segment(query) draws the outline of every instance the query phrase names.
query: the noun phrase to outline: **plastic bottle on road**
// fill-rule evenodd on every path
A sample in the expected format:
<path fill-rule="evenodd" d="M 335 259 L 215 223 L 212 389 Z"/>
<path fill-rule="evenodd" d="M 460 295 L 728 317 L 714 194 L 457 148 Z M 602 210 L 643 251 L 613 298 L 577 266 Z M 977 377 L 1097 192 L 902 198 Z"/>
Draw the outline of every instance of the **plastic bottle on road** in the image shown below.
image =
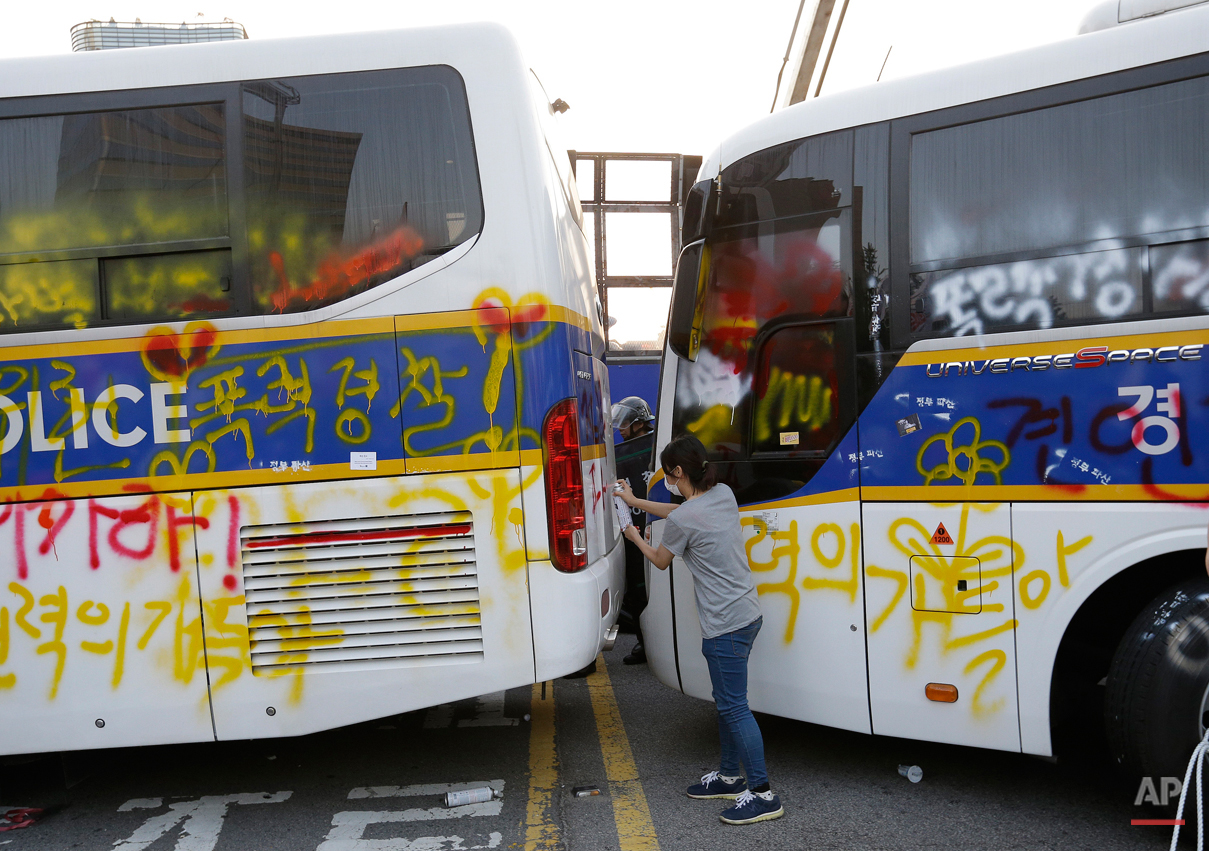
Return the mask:
<path fill-rule="evenodd" d="M 906 777 L 911 783 L 917 783 L 922 780 L 923 772 L 921 768 L 916 765 L 898 765 L 898 772 L 901 776 Z"/>

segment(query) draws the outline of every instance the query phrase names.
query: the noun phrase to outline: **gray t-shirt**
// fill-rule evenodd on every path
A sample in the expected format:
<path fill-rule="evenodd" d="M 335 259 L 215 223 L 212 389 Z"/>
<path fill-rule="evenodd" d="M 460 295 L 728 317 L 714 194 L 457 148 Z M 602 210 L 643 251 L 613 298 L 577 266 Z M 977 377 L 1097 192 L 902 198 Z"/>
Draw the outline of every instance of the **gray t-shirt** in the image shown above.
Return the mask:
<path fill-rule="evenodd" d="M 746 556 L 736 500 L 728 485 L 718 484 L 703 494 L 680 505 L 668 517 L 661 544 L 685 562 L 694 578 L 696 600 L 703 639 L 714 638 L 749 625 L 761 616 L 757 594 Z"/>

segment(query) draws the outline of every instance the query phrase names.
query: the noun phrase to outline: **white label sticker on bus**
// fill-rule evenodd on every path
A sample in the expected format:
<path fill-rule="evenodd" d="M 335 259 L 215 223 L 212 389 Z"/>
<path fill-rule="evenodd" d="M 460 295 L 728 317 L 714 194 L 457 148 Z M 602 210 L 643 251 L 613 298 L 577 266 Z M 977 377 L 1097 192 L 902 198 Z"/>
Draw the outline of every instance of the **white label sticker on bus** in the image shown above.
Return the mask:
<path fill-rule="evenodd" d="M 780 445 L 784 446 L 789 445 L 799 445 L 799 432 L 780 432 Z"/>
<path fill-rule="evenodd" d="M 371 471 L 376 470 L 377 466 L 376 459 L 376 452 L 359 452 L 355 451 L 350 453 L 350 470 L 366 470 Z"/>

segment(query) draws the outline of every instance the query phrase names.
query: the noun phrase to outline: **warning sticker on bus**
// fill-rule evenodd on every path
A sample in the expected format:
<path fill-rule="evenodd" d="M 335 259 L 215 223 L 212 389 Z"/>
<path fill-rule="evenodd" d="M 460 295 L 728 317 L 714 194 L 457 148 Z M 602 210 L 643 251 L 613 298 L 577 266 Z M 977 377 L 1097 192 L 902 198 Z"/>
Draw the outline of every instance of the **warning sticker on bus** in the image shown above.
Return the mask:
<path fill-rule="evenodd" d="M 931 539 L 931 543 L 941 545 L 952 545 L 954 542 L 950 535 L 947 531 L 943 523 L 940 523 Z"/>

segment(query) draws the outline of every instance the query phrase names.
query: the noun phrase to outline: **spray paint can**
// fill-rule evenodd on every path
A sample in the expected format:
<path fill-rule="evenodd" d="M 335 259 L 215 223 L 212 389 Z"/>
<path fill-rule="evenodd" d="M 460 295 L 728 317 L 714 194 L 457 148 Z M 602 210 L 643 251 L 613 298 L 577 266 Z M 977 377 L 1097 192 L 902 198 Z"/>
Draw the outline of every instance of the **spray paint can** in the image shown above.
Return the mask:
<path fill-rule="evenodd" d="M 445 806 L 449 808 L 478 803 L 484 803 L 496 799 L 502 799 L 502 793 L 488 786 L 468 790 L 454 791 L 445 793 Z"/>
<path fill-rule="evenodd" d="M 898 765 L 898 773 L 913 783 L 919 783 L 922 779 L 923 773 L 922 769 L 917 765 Z"/>

